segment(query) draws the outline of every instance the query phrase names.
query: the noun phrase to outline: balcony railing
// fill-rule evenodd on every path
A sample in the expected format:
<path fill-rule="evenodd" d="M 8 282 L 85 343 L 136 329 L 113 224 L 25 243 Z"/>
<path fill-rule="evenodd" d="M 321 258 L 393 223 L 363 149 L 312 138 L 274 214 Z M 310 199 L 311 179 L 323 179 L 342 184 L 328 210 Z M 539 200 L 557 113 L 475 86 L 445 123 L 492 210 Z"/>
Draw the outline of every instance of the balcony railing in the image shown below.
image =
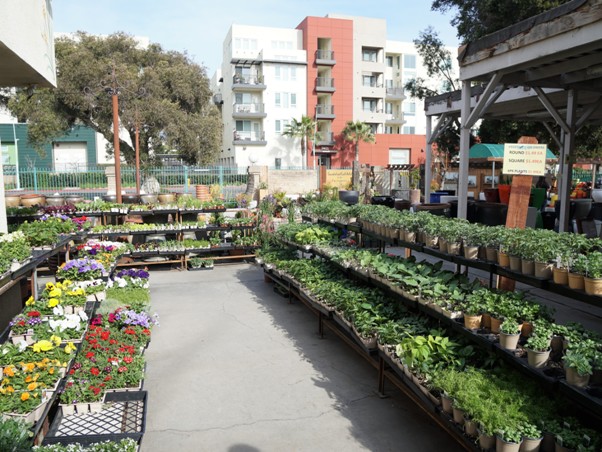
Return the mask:
<path fill-rule="evenodd" d="M 233 113 L 238 114 L 265 114 L 265 109 L 263 103 L 238 103 L 233 105 Z"/>
<path fill-rule="evenodd" d="M 334 115 L 334 105 L 324 104 L 317 104 L 316 107 L 316 115 Z"/>
<path fill-rule="evenodd" d="M 316 88 L 317 90 L 328 91 L 334 91 L 335 87 L 334 86 L 334 78 L 328 77 L 317 77 L 316 80 Z"/>
<path fill-rule="evenodd" d="M 233 84 L 256 85 L 262 85 L 264 82 L 264 78 L 262 74 L 258 74 L 248 75 L 244 76 L 240 74 L 234 74 L 233 79 Z"/>
<path fill-rule="evenodd" d="M 334 137 L 334 133 L 332 132 L 326 132 L 318 131 L 316 138 L 316 145 L 318 146 L 322 146 L 331 145 L 335 143 Z"/>
<path fill-rule="evenodd" d="M 389 97 L 393 97 L 401 99 L 404 97 L 404 91 L 402 87 L 387 87 L 386 90 L 386 96 Z"/>
<path fill-rule="evenodd" d="M 317 49 L 315 55 L 317 64 L 326 65 L 333 65 L 336 63 L 334 53 L 334 51 L 325 49 Z"/>
<path fill-rule="evenodd" d="M 233 138 L 235 142 L 239 141 L 244 142 L 260 142 L 265 141 L 265 131 L 233 131 Z"/>

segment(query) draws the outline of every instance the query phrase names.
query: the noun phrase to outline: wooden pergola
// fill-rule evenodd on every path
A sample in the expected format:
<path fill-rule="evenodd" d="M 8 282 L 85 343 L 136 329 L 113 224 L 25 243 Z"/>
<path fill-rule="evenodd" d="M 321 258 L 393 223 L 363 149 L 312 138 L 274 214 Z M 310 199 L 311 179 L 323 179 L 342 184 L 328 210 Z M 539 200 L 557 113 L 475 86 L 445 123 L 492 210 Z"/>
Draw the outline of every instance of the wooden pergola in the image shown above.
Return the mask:
<path fill-rule="evenodd" d="M 569 198 L 575 134 L 586 124 L 602 124 L 602 0 L 574 0 L 556 8 L 513 25 L 460 48 L 459 52 L 460 76 L 462 90 L 425 99 L 425 109 L 427 117 L 427 147 L 453 122 L 459 119 L 461 127 L 458 196 L 458 217 L 465 218 L 467 213 L 468 161 L 470 130 L 479 119 L 505 119 L 517 121 L 541 121 L 554 136 L 552 125 L 560 125 L 561 135 L 553 137 L 561 150 L 559 198 L 564 201 Z M 560 231 L 568 230 L 568 202 L 561 202 Z M 431 179 L 432 154 L 426 153 L 426 181 Z M 427 182 L 425 196 L 429 196 L 430 187 Z M 434 117 L 439 118 L 434 126 L 432 121 Z"/>

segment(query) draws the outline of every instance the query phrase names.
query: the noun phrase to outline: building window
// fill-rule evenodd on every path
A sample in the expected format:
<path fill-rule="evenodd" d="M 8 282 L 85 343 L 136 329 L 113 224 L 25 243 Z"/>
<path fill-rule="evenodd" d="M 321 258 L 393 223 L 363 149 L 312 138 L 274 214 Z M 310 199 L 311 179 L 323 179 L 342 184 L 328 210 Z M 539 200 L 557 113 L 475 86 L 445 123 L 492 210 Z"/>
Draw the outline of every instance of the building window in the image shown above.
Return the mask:
<path fill-rule="evenodd" d="M 387 56 L 386 59 L 386 66 L 392 68 L 393 66 L 393 57 L 391 56 Z"/>
<path fill-rule="evenodd" d="M 296 95 L 295 93 L 291 93 L 290 96 L 290 105 L 292 108 L 296 108 Z"/>
<path fill-rule="evenodd" d="M 414 102 L 404 102 L 403 105 L 403 110 L 404 114 L 410 116 L 414 116 L 416 112 L 416 103 Z"/>
<path fill-rule="evenodd" d="M 385 105 L 385 113 L 388 114 L 392 114 L 393 112 L 393 104 L 390 102 L 386 102 Z"/>
<path fill-rule="evenodd" d="M 277 107 L 281 107 L 281 97 L 280 93 L 275 93 L 275 106 Z"/>
<path fill-rule="evenodd" d="M 404 126 L 403 129 L 403 134 L 415 134 L 415 127 L 413 126 Z"/>
<path fill-rule="evenodd" d="M 393 165 L 398 164 L 410 164 L 410 149 L 401 149 L 389 148 L 389 164 Z"/>
<path fill-rule="evenodd" d="M 376 77 L 372 75 L 363 75 L 363 86 L 368 87 L 375 87 L 376 85 Z"/>
<path fill-rule="evenodd" d="M 281 158 L 275 158 L 275 169 L 279 170 L 280 168 L 281 170 Z"/>
<path fill-rule="evenodd" d="M 275 79 L 277 80 L 281 80 L 281 66 L 279 65 L 275 65 L 274 69 L 275 71 Z"/>
<path fill-rule="evenodd" d="M 289 106 L 296 109 L 296 93 L 289 93 L 284 92 L 280 93 L 275 93 L 275 107 L 289 108 Z"/>
<path fill-rule="evenodd" d="M 373 48 L 362 48 L 362 61 L 369 62 L 377 62 L 377 60 L 378 50 Z"/>
<path fill-rule="evenodd" d="M 416 69 L 416 55 L 410 54 L 405 54 L 403 57 L 403 67 L 407 69 Z"/>
<path fill-rule="evenodd" d="M 282 133 L 281 122 L 281 120 L 275 120 L 275 133 L 279 134 Z"/>
<path fill-rule="evenodd" d="M 364 98 L 362 102 L 363 107 L 363 111 L 368 112 L 376 112 L 377 106 L 377 101 L 376 99 L 372 99 Z"/>

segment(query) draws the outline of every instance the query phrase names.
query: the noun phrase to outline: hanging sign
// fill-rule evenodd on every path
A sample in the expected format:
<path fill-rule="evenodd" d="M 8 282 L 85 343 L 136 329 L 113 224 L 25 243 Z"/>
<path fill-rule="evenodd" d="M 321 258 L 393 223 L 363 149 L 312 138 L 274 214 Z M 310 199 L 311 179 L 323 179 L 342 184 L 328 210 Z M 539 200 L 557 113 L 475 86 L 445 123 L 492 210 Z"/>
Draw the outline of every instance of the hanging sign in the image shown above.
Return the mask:
<path fill-rule="evenodd" d="M 510 175 L 523 175 L 540 176 L 545 174 L 545 168 L 547 145 L 543 144 L 527 144 L 505 143 L 504 148 L 503 173 Z"/>

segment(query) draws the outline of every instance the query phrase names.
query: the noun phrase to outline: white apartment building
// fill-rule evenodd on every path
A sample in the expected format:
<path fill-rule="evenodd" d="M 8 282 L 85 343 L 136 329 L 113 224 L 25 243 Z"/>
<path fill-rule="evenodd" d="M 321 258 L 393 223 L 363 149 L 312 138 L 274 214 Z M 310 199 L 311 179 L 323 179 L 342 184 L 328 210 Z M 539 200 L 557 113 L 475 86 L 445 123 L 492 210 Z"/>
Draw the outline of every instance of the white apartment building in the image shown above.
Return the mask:
<path fill-rule="evenodd" d="M 221 108 L 224 128 L 223 147 L 218 164 L 232 166 L 265 165 L 272 167 L 301 167 L 304 163 L 311 167 L 313 161 L 329 167 L 349 167 L 353 158 L 340 133 L 348 120 L 362 121 L 370 125 L 377 136 L 376 145 L 360 144 L 360 161 L 378 165 L 393 163 L 417 163 L 421 152 L 425 148 L 426 120 L 422 101 L 408 97 L 402 86 L 416 76 L 427 80 L 426 71 L 413 43 L 386 40 L 387 26 L 385 19 L 329 15 L 325 17 L 307 17 L 295 29 L 233 25 L 224 40 L 222 65 L 211 80 L 216 102 Z M 310 148 L 306 162 L 302 162 L 300 140 L 282 136 L 286 126 L 293 118 L 300 120 L 303 115 L 316 119 L 318 136 Z M 441 80 L 431 80 L 431 88 L 439 89 Z M 455 58 L 452 62 L 457 73 Z"/>

